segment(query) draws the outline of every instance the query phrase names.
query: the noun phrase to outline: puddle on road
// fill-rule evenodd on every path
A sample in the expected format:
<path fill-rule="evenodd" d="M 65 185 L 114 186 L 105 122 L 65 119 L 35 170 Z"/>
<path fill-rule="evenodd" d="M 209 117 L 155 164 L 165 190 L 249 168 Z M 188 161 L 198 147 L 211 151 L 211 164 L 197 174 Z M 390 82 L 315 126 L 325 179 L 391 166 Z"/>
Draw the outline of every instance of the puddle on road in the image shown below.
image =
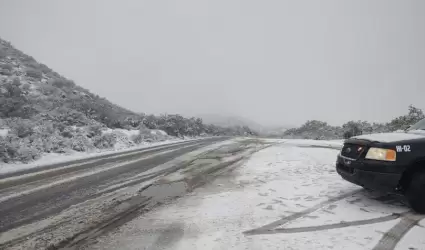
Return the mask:
<path fill-rule="evenodd" d="M 182 196 L 183 195 L 187 193 L 188 187 L 187 183 L 183 181 L 179 181 L 181 182 L 174 182 L 162 184 L 153 185 L 141 192 L 141 195 L 144 196 L 148 197 L 155 201 L 159 201 L 165 199 L 173 198 Z"/>

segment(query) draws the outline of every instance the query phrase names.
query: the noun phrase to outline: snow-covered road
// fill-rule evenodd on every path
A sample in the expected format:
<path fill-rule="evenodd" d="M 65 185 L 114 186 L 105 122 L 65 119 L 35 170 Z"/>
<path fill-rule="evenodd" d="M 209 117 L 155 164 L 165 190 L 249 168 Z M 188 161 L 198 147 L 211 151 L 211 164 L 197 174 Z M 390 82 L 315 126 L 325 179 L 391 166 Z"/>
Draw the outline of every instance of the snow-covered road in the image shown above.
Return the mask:
<path fill-rule="evenodd" d="M 222 147 L 233 145 L 238 148 L 241 143 L 225 138 L 217 137 L 162 146 L 94 158 L 75 162 L 71 164 L 56 165 L 52 168 L 44 169 L 32 169 L 30 173 L 0 178 L 0 249 L 51 249 L 70 242 L 76 235 L 91 232 L 91 229 L 98 229 L 113 219 L 119 221 L 129 210 L 156 204 L 139 192 L 162 178 L 183 168 L 186 169 L 201 156 L 206 157 L 206 152 L 214 152 Z"/>
<path fill-rule="evenodd" d="M 96 244 L 87 247 L 91 249 L 277 249 L 425 249 L 425 221 L 422 216 L 414 214 L 396 198 L 368 192 L 341 179 L 335 170 L 334 163 L 339 150 L 316 146 L 337 145 L 336 141 L 308 147 L 315 142 L 299 142 L 291 140 L 262 150 L 254 154 L 247 162 L 230 172 L 225 173 L 213 182 L 189 194 L 141 216 L 110 233 L 99 238 Z"/>

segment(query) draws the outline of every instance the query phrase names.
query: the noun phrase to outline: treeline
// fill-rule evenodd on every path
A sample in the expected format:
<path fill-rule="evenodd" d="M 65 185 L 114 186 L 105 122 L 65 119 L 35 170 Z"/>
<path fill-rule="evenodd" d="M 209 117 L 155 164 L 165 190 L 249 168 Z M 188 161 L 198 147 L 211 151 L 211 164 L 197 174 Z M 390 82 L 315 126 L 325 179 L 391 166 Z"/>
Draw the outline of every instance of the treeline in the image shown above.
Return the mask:
<path fill-rule="evenodd" d="M 376 133 L 391 132 L 399 130 L 403 130 L 425 117 L 422 110 L 411 105 L 408 108 L 408 114 L 400 116 L 387 123 L 370 123 L 366 121 L 349 121 L 341 126 L 333 126 L 328 124 L 328 123 L 316 120 L 309 120 L 298 128 L 293 128 L 286 130 L 281 137 L 288 138 L 311 139 L 336 139 L 349 138 L 356 135 L 365 134 Z"/>

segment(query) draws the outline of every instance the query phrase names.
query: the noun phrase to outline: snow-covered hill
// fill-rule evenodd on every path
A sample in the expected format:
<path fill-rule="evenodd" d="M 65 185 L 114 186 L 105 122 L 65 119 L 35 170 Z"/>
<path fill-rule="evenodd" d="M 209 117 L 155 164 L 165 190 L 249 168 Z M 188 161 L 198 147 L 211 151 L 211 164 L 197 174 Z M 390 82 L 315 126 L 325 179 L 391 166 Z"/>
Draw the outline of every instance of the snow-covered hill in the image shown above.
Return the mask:
<path fill-rule="evenodd" d="M 0 162 L 28 162 L 39 158 L 46 153 L 62 153 L 75 151 L 84 152 L 95 149 L 109 149 L 119 147 L 129 147 L 145 142 L 164 140 L 169 136 L 176 137 L 192 137 L 208 135 L 246 135 L 247 129 L 233 128 L 229 129 L 205 124 L 202 120 L 194 117 L 187 118 L 177 114 L 161 115 L 157 116 L 153 115 L 139 114 L 115 104 L 83 88 L 17 49 L 8 42 L 0 38 Z M 167 135 L 153 133 L 149 130 L 158 130 L 165 131 Z M 102 133 L 108 129 L 116 130 L 114 133 Z M 137 131 L 130 135 L 121 131 Z"/>

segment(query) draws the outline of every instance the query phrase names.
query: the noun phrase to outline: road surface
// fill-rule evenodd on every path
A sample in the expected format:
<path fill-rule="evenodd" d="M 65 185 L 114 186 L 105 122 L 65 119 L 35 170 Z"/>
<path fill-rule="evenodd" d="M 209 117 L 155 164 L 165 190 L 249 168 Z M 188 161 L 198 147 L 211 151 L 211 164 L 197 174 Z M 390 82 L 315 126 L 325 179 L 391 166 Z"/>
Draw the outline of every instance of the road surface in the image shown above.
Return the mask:
<path fill-rule="evenodd" d="M 0 212 L 1 216 L 0 225 L 0 249 L 7 248 L 20 237 L 8 240 L 7 232 L 56 215 L 68 208 L 83 203 L 119 189 L 138 184 L 156 176 L 148 175 L 143 178 L 133 178 L 144 172 L 194 150 L 228 139 L 223 137 L 217 137 L 148 148 L 120 153 L 53 165 L 42 168 L 28 170 L 18 173 L 0 176 Z"/>
<path fill-rule="evenodd" d="M 413 213 L 400 197 L 370 192 L 343 180 L 336 172 L 334 164 L 339 143 L 302 140 L 234 139 L 221 142 L 224 138 L 216 138 L 170 145 L 94 158 L 58 166 L 52 166 L 0 178 L 0 249 L 65 249 L 69 250 L 116 249 L 128 250 L 149 249 L 183 250 L 188 249 L 343 249 L 424 249 L 425 216 Z"/>
<path fill-rule="evenodd" d="M 187 250 L 230 249 L 234 250 L 261 249 L 300 249 L 323 250 L 328 249 L 413 250 L 425 249 L 425 216 L 413 213 L 400 197 L 367 191 L 342 179 L 335 171 L 335 159 L 339 152 L 333 142 L 307 140 L 283 140 L 263 139 L 274 144 L 252 154 L 247 161 L 230 171 L 219 175 L 212 181 L 200 187 L 190 194 L 151 210 L 97 238 L 95 242 L 89 242 L 81 246 L 77 250 L 102 250 L 106 249 L 137 250 L 143 249 L 156 250 Z"/>

